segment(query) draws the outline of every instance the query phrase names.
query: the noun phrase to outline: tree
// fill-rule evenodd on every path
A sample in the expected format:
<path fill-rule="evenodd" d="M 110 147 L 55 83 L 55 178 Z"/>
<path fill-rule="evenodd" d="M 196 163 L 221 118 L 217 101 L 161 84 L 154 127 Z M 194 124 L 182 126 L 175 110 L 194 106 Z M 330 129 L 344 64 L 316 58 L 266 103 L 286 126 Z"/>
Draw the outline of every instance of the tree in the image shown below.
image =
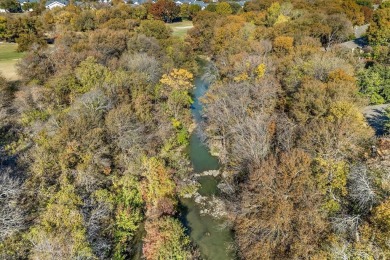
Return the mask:
<path fill-rule="evenodd" d="M 157 158 L 145 158 L 143 163 L 143 167 L 144 171 L 142 175 L 145 177 L 142 187 L 143 196 L 148 208 L 148 216 L 154 217 L 158 217 L 165 214 L 171 214 L 176 210 L 174 210 L 176 202 L 174 199 L 174 194 L 175 184 L 172 180 L 170 174 L 164 165 L 162 161 Z M 161 202 L 167 202 L 171 205 L 164 207 L 169 211 L 167 211 L 160 207 Z"/>
<path fill-rule="evenodd" d="M 73 18 L 75 19 L 72 19 L 72 24 L 74 27 L 76 31 L 80 31 L 84 32 L 86 31 L 93 30 L 96 28 L 95 15 L 92 11 L 88 10 L 87 10 L 83 12 L 82 12 L 78 15 Z"/>
<path fill-rule="evenodd" d="M 55 71 L 55 64 L 49 53 L 44 50 L 38 50 L 34 52 L 29 52 L 17 65 L 18 72 L 23 78 L 23 79 L 27 81 L 36 80 L 41 83 L 45 82 L 50 76 L 54 75 Z"/>
<path fill-rule="evenodd" d="M 46 40 L 42 37 L 44 36 L 38 36 L 34 34 L 20 34 L 18 38 L 16 39 L 16 43 L 18 43 L 17 51 L 19 52 L 23 52 L 29 50 L 32 46 L 36 47 L 36 45 L 40 47 L 37 48 L 45 47 L 47 44 Z"/>
<path fill-rule="evenodd" d="M 72 90 L 76 93 L 81 94 L 87 93 L 89 91 L 93 88 L 97 86 L 102 85 L 104 80 L 107 76 L 109 72 L 103 65 L 97 63 L 93 57 L 88 57 L 85 61 L 81 62 L 77 69 L 75 70 L 77 78 L 81 84 L 80 88 Z"/>
<path fill-rule="evenodd" d="M 188 118 L 181 118 L 180 116 L 183 109 L 190 106 L 193 101 L 192 100 L 189 92 L 193 87 L 192 81 L 193 79 L 193 74 L 184 69 L 174 69 L 171 73 L 163 75 L 160 81 L 163 85 L 160 96 L 167 99 L 166 103 L 167 107 L 167 113 L 177 120 L 184 122 L 187 122 Z"/>
<path fill-rule="evenodd" d="M 273 26 L 278 18 L 280 14 L 281 10 L 281 6 L 280 6 L 279 2 L 275 2 L 271 4 L 271 5 L 267 10 L 267 25 L 269 26 Z"/>
<path fill-rule="evenodd" d="M 216 4 L 212 3 L 210 3 L 205 9 L 205 11 L 214 12 L 216 12 Z"/>
<path fill-rule="evenodd" d="M 143 252 L 144 255 L 147 260 L 172 259 L 183 260 L 190 259 L 190 251 L 189 249 L 190 241 L 187 235 L 185 235 L 185 230 L 179 221 L 170 217 L 165 217 L 155 220 L 147 221 L 145 227 L 147 234 L 144 239 Z"/>
<path fill-rule="evenodd" d="M 293 44 L 294 40 L 292 37 L 284 36 L 279 36 L 274 39 L 273 47 L 274 51 L 282 55 L 285 54 L 283 55 L 290 53 L 293 49 Z"/>
<path fill-rule="evenodd" d="M 172 0 L 159 0 L 155 3 L 151 4 L 148 10 L 150 14 L 152 14 L 155 18 L 169 23 L 173 21 L 176 17 L 177 18 L 180 13 L 180 7 L 175 4 Z"/>
<path fill-rule="evenodd" d="M 367 168 L 367 166 L 363 165 L 355 165 L 351 170 L 348 176 L 349 188 L 349 195 L 356 206 L 360 211 L 365 212 L 371 211 L 371 210 L 377 199 L 377 196 L 373 185 L 373 181 Z"/>
<path fill-rule="evenodd" d="M 206 96 L 201 100 L 204 104 L 204 114 L 207 118 L 206 130 L 209 137 L 212 148 L 218 150 L 221 161 L 239 169 L 245 168 L 249 165 L 255 164 L 268 155 L 270 148 L 271 137 L 273 133 L 271 129 L 272 119 L 271 115 L 274 110 L 278 85 L 272 78 L 264 78 L 259 82 L 253 83 L 247 82 L 243 82 L 224 84 L 216 84 L 211 87 Z"/>
<path fill-rule="evenodd" d="M 189 4 L 185 3 L 180 6 L 181 11 L 180 15 L 183 17 L 188 18 L 190 20 L 192 20 L 195 15 L 200 11 L 201 11 L 201 7 L 199 5 L 193 4 Z"/>
<path fill-rule="evenodd" d="M 326 17 L 326 19 L 324 23 L 326 24 L 326 31 L 323 31 L 322 39 L 322 43 L 328 48 L 333 44 L 342 42 L 348 39 L 353 33 L 353 29 L 352 24 L 344 15 L 338 14 L 333 14 L 335 15 L 330 15 Z"/>
<path fill-rule="evenodd" d="M 228 15 L 233 13 L 232 7 L 231 7 L 229 3 L 225 2 L 219 2 L 218 4 L 217 2 L 216 8 L 216 12 L 221 15 Z"/>
<path fill-rule="evenodd" d="M 373 22 L 371 23 L 367 33 L 370 44 L 375 45 L 388 45 L 390 41 L 390 7 L 381 8 L 376 11 L 373 16 Z"/>
<path fill-rule="evenodd" d="M 21 181 L 10 176 L 10 169 L 0 167 L 0 172 L 0 243 L 4 240 L 20 230 L 25 226 L 25 214 L 18 203 L 18 201 L 22 193 Z"/>
<path fill-rule="evenodd" d="M 190 29 L 188 33 L 190 37 L 189 40 L 190 46 L 196 51 L 200 51 L 209 52 L 210 48 L 209 39 L 212 39 L 214 36 L 214 27 L 215 23 L 218 18 L 218 14 L 214 12 L 206 11 L 200 11 L 193 19 L 194 28 Z M 212 5 L 210 4 L 208 7 Z"/>
<path fill-rule="evenodd" d="M 142 210 L 143 208 L 143 202 L 139 182 L 139 181 L 128 173 L 120 178 L 115 178 L 113 187 L 115 191 L 115 200 L 116 204 L 115 213 L 115 229 L 114 233 L 116 245 L 114 254 L 116 258 L 121 258 L 130 252 L 129 247 L 136 233 L 143 218 Z"/>
<path fill-rule="evenodd" d="M 191 6 L 187 3 L 182 3 L 184 4 L 180 5 L 180 16 L 183 18 L 188 18 L 189 16 L 189 6 Z"/>
<path fill-rule="evenodd" d="M 149 37 L 153 37 L 157 39 L 166 39 L 170 37 L 171 35 L 171 30 L 164 23 L 164 22 L 156 20 L 144 20 L 142 21 L 138 31 L 143 34 Z"/>
<path fill-rule="evenodd" d="M 390 101 L 390 70 L 389 66 L 382 65 L 378 64 L 374 64 L 374 65 L 366 69 L 361 70 L 358 75 L 358 84 L 360 88 L 360 92 L 369 98 L 371 104 L 381 104 Z"/>
<path fill-rule="evenodd" d="M 86 238 L 86 231 L 83 222 L 83 218 L 78 208 L 82 202 L 76 194 L 72 185 L 65 184 L 59 192 L 55 193 L 40 216 L 40 221 L 35 226 L 31 228 L 28 234 L 28 238 L 33 245 L 31 257 L 34 259 L 48 259 L 59 258 L 64 259 L 69 258 L 87 258 L 92 257 L 91 249 Z"/>
<path fill-rule="evenodd" d="M 119 58 L 122 54 L 127 48 L 127 42 L 130 37 L 130 34 L 124 31 L 118 31 L 103 29 L 104 30 L 99 30 L 89 33 L 89 46 L 93 49 L 101 54 L 101 58 L 105 63 L 109 60 L 113 58 Z"/>
<path fill-rule="evenodd" d="M 201 11 L 201 6 L 196 4 L 191 4 L 189 7 L 189 19 L 192 20 L 195 15 Z"/>
<path fill-rule="evenodd" d="M 245 2 L 244 7 L 244 11 L 246 12 L 255 11 L 259 11 L 264 10 L 270 7 L 275 1 L 273 0 L 264 0 L 266 1 L 260 0 L 251 0 L 253 1 L 249 1 Z"/>
<path fill-rule="evenodd" d="M 19 2 L 15 0 L 0 0 L 0 8 L 3 9 L 4 9 L 12 13 L 21 12 L 21 8 Z"/>
<path fill-rule="evenodd" d="M 284 259 L 307 258 L 313 257 L 318 251 L 318 243 L 322 240 L 326 225 L 320 209 L 320 198 L 310 171 L 311 158 L 301 150 L 293 150 L 288 153 L 284 153 L 262 160 L 258 167 L 251 169 L 248 179 L 242 186 L 241 207 L 235 226 L 236 236 L 242 257 L 246 259 Z"/>

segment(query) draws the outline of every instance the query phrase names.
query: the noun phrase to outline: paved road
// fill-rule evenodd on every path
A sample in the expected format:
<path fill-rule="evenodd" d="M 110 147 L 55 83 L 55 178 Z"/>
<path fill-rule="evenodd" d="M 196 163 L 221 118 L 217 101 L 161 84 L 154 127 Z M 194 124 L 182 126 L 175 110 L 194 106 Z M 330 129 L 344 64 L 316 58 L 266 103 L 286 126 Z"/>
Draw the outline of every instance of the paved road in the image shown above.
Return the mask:
<path fill-rule="evenodd" d="M 384 125 L 387 120 L 389 120 L 385 113 L 386 108 L 390 107 L 390 104 L 381 104 L 383 105 L 378 105 L 368 106 L 363 109 L 363 113 L 367 120 L 370 126 L 371 126 L 375 129 L 377 137 L 385 134 L 385 130 Z"/>
<path fill-rule="evenodd" d="M 354 29 L 354 33 L 356 38 L 360 38 L 364 36 L 366 33 L 369 26 L 369 24 L 364 24 L 366 25 L 359 26 L 355 26 Z"/>
<path fill-rule="evenodd" d="M 359 26 L 355 26 L 354 29 L 354 34 L 356 39 L 349 41 L 341 43 L 340 45 L 349 49 L 353 49 L 362 48 L 368 45 L 368 42 L 366 37 L 365 36 L 367 30 L 369 26 L 369 24 L 364 24 L 366 25 Z"/>

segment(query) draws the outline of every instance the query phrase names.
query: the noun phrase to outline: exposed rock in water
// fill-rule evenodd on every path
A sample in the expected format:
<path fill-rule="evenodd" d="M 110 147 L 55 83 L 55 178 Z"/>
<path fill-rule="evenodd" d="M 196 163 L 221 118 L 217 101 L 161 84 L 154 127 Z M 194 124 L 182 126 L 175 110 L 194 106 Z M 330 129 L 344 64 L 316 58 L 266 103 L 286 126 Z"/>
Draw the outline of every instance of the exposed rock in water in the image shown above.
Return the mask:
<path fill-rule="evenodd" d="M 197 191 L 194 195 L 194 200 L 196 203 L 201 205 L 204 206 L 206 201 L 208 198 L 205 196 L 200 195 Z"/>
<path fill-rule="evenodd" d="M 196 178 L 204 176 L 211 176 L 216 177 L 220 175 L 222 173 L 218 170 L 208 170 L 210 171 L 205 171 L 201 173 L 197 174 L 194 174 L 195 179 Z"/>
<path fill-rule="evenodd" d="M 210 198 L 205 196 L 203 196 L 198 193 L 197 192 L 194 196 L 194 200 L 201 208 L 200 213 L 203 215 L 209 215 L 217 219 L 226 217 L 227 215 L 227 211 L 225 203 L 220 199 L 214 196 Z"/>

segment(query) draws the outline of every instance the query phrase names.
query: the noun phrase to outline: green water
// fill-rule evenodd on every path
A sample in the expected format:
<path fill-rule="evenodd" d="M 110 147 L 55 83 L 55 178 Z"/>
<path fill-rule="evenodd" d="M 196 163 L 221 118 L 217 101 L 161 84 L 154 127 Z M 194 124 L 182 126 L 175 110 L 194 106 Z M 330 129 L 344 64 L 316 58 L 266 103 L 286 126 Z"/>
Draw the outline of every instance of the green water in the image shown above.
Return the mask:
<path fill-rule="evenodd" d="M 183 220 L 183 224 L 187 227 L 191 239 L 198 247 L 203 258 L 209 260 L 225 260 L 234 259 L 231 247 L 233 243 L 233 235 L 229 228 L 224 227 L 224 221 L 215 219 L 210 216 L 200 214 L 201 209 L 193 199 L 181 199 Z M 219 164 L 217 158 L 212 156 L 207 148 L 194 131 L 190 139 L 189 154 L 195 172 L 199 173 L 208 170 L 215 170 L 219 168 Z M 202 120 L 201 113 L 202 107 L 198 99 L 207 91 L 208 85 L 200 78 L 195 79 L 195 88 L 193 94 L 194 103 L 192 112 L 195 120 L 198 124 Z M 202 196 L 208 196 L 216 195 L 218 191 L 217 187 L 218 183 L 218 179 L 211 176 L 203 176 L 198 179 L 201 185 L 198 191 Z"/>

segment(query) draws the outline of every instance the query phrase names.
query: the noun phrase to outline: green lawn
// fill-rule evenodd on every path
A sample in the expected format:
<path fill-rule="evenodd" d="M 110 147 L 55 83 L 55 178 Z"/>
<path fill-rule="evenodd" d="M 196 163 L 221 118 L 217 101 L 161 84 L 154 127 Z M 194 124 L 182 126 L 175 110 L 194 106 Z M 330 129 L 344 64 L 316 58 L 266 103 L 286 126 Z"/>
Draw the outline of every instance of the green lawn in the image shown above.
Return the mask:
<path fill-rule="evenodd" d="M 184 38 L 187 33 L 188 30 L 193 27 L 193 25 L 192 21 L 181 21 L 183 22 L 178 22 L 166 24 L 173 30 L 173 36 L 179 37 L 180 38 Z"/>
<path fill-rule="evenodd" d="M 17 44 L 13 43 L 0 43 L 0 61 L 18 59 L 22 57 L 23 57 L 24 53 L 20 53 L 16 52 L 17 46 Z"/>
<path fill-rule="evenodd" d="M 18 79 L 18 77 L 15 66 L 18 60 L 19 59 L 23 57 L 24 53 L 20 53 L 16 52 L 17 46 L 17 44 L 13 43 L 0 43 L 0 73 L 8 79 L 10 80 L 14 80 Z"/>

